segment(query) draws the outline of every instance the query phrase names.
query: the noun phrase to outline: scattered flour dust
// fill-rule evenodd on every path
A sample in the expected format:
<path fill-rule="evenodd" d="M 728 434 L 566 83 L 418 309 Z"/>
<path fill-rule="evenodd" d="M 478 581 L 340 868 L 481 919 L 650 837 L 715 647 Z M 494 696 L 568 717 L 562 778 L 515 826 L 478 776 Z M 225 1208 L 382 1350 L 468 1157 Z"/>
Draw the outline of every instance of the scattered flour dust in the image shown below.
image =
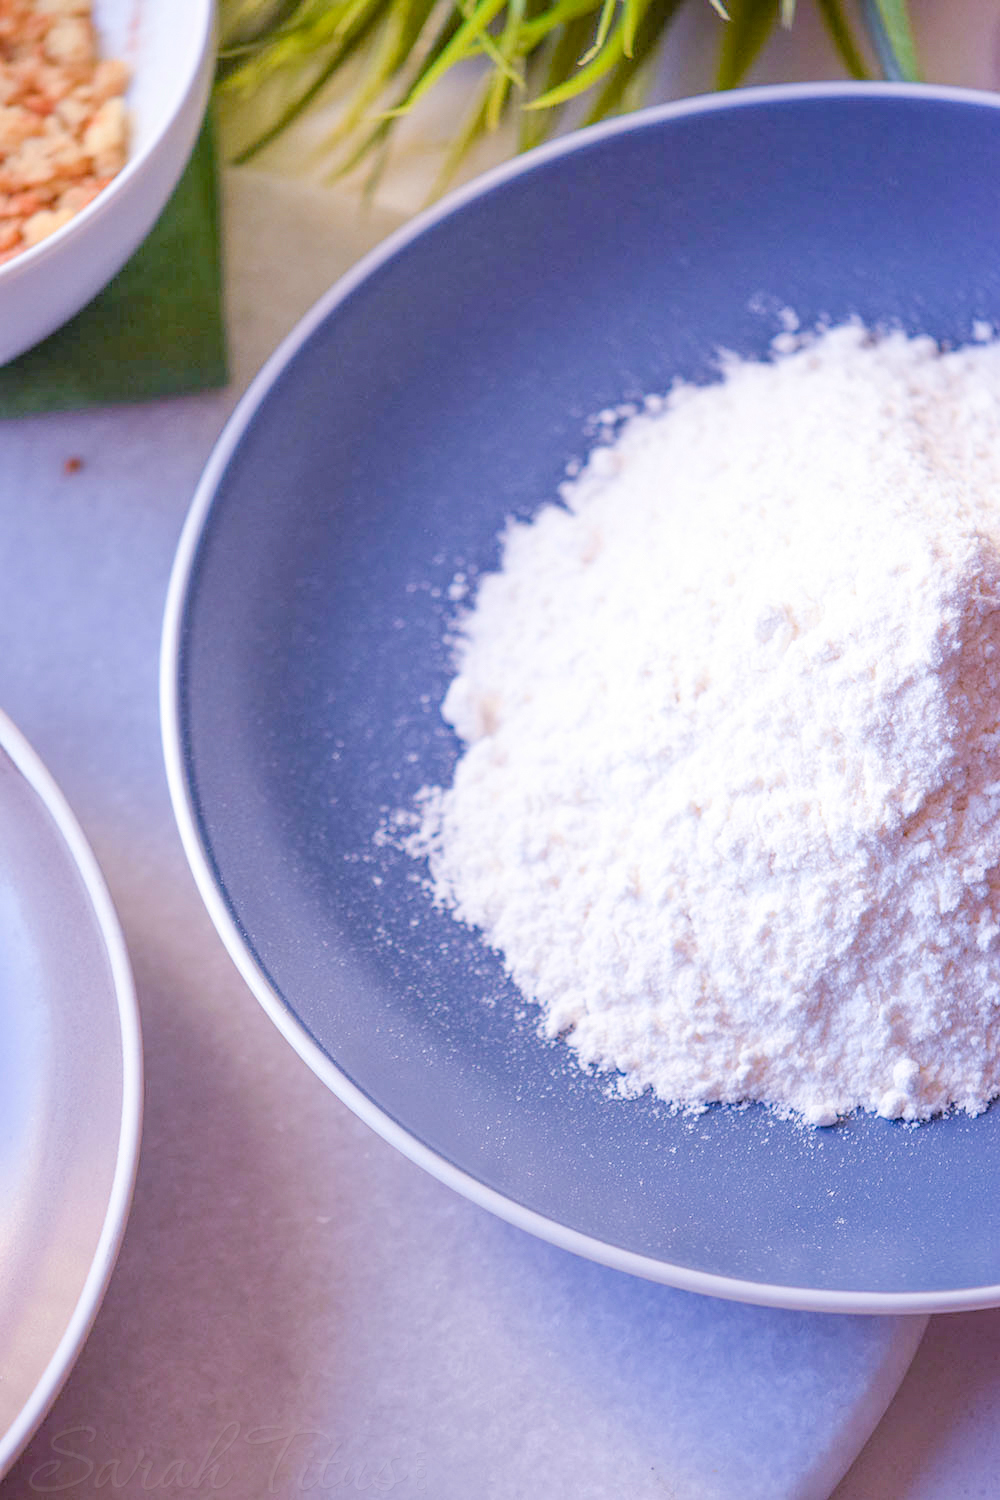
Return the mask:
<path fill-rule="evenodd" d="M 532 521 L 507 526 L 500 571 L 485 577 L 461 626 L 455 675 L 441 712 L 465 744 L 450 787 L 424 789 L 409 852 L 427 860 L 436 895 L 498 950 L 519 989 L 541 1007 L 545 1034 L 566 1039 L 582 1064 L 617 1071 L 622 1092 L 649 1090 L 678 1107 L 758 1100 L 822 1126 L 857 1108 L 911 1121 L 954 1107 L 978 1114 L 1000 1090 L 1000 346 L 990 343 L 942 354 L 931 341 L 846 326 L 819 334 L 766 363 L 726 362 L 722 381 L 649 402 Z"/>

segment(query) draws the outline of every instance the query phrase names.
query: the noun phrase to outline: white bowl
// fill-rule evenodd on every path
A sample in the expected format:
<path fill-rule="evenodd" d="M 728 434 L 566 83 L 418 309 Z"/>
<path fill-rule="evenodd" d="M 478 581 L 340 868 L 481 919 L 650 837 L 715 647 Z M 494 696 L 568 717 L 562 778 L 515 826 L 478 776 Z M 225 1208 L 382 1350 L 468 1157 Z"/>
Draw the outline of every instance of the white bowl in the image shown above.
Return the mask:
<path fill-rule="evenodd" d="M 65 323 L 107 284 L 149 232 L 178 181 L 196 139 L 207 101 L 214 63 L 214 0 L 94 0 L 94 14 L 100 35 L 102 55 L 125 58 L 133 72 L 127 100 L 133 133 L 127 165 L 91 204 L 61 229 L 0 267 L 0 364 L 6 363 Z"/>

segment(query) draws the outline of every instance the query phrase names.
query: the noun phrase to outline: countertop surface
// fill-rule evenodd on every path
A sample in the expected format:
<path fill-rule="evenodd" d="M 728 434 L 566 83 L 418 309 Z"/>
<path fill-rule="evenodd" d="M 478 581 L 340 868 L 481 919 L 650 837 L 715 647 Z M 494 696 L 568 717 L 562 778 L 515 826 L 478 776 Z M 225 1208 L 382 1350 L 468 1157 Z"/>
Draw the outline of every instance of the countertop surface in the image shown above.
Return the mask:
<path fill-rule="evenodd" d="M 394 228 L 413 205 L 391 188 L 363 214 L 347 193 L 244 169 L 224 175 L 226 298 L 233 376 L 225 390 L 149 404 L 6 421 L 0 428 L 0 704 L 35 746 L 74 807 L 105 874 L 130 946 L 147 1052 L 144 1142 L 133 1210 L 112 1283 L 83 1352 L 42 1426 L 0 1487 L 2 1496 L 215 1492 L 242 1497 L 361 1491 L 442 1497 L 669 1497 L 673 1500 L 954 1500 L 995 1495 L 1000 1467 L 1000 1310 L 917 1319 L 843 1318 L 722 1303 L 631 1279 L 536 1241 L 453 1194 L 372 1134 L 305 1067 L 258 1007 L 227 957 L 193 887 L 170 810 L 159 740 L 157 673 L 162 610 L 174 551 L 199 473 L 240 392 L 286 331 L 336 277 Z M 991 87 L 995 53 L 957 58 L 954 80 Z"/>

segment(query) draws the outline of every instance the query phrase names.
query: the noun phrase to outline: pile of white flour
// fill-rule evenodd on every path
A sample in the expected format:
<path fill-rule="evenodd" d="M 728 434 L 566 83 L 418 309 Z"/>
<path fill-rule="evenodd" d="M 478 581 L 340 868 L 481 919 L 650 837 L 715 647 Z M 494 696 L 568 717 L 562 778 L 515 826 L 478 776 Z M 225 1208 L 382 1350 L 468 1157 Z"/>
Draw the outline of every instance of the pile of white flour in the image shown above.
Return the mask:
<path fill-rule="evenodd" d="M 421 794 L 422 826 L 408 847 L 427 859 L 437 895 L 500 952 L 519 989 L 542 1008 L 544 1032 L 567 1039 L 582 1063 L 617 1072 L 626 1093 L 649 1089 L 679 1107 L 759 1099 L 823 1125 L 858 1107 L 913 1121 L 954 1106 L 977 1114 L 1000 1092 L 1000 347 L 990 344 L 941 355 L 931 341 L 873 337 L 853 326 L 835 329 L 768 363 L 729 363 L 723 381 L 649 403 L 532 522 L 508 526 L 500 571 L 484 578 L 461 628 L 456 675 L 441 711 L 465 744 L 451 787 Z"/>

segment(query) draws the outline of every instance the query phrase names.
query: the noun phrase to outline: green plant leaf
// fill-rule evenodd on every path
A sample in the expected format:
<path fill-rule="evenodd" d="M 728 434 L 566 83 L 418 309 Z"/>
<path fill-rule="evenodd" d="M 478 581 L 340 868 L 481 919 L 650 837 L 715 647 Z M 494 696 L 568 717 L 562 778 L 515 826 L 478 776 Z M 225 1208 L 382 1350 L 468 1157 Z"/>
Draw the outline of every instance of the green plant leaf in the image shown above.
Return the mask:
<path fill-rule="evenodd" d="M 408 93 L 403 103 L 384 112 L 387 116 L 398 115 L 409 110 L 458 62 L 478 52 L 494 49 L 487 28 L 502 10 L 508 0 L 479 0 L 470 10 L 461 12 L 463 18 L 447 45 Z"/>
<path fill-rule="evenodd" d="M 599 11 L 603 0 L 555 0 L 536 14 L 526 19 L 520 31 L 519 44 L 525 54 L 530 53 L 548 37 L 564 25 L 579 18 L 585 18 L 588 23 L 588 38 L 592 33 L 595 12 Z M 579 53 L 574 60 L 574 65 L 579 62 Z"/>
<path fill-rule="evenodd" d="M 886 78 L 895 81 L 919 81 L 921 76 L 916 46 L 906 0 L 863 0 L 863 11 L 872 42 Z"/>
<path fill-rule="evenodd" d="M 326 55 L 321 51 L 311 78 L 251 141 L 232 157 L 236 164 L 244 164 L 285 130 L 313 101 L 336 71 L 362 46 L 394 0 L 355 0 L 344 12 L 350 16 L 350 23 L 345 29 L 341 24 L 327 40 Z M 240 88 L 239 71 L 226 80 L 226 86 Z M 344 14 L 338 18 L 342 24 Z"/>
<path fill-rule="evenodd" d="M 438 0 L 395 0 L 381 34 L 376 38 L 373 54 L 361 72 L 361 77 L 336 125 L 327 133 L 318 152 L 332 152 L 361 128 L 367 116 L 375 110 L 381 96 L 401 71 L 414 61 L 420 39 L 438 4 Z"/>
<path fill-rule="evenodd" d="M 495 130 L 516 111 L 519 117 L 517 149 L 535 146 L 565 124 L 590 123 L 642 102 L 670 23 L 687 0 L 220 0 L 220 46 L 217 85 L 226 120 L 239 122 L 242 135 L 230 157 L 244 162 L 283 132 L 352 63 L 342 108 L 321 149 L 334 153 L 333 173 L 348 172 L 366 156 L 378 163 L 385 157 L 395 120 L 418 104 L 455 65 L 480 56 L 490 65 L 470 91 L 470 107 L 461 113 L 444 166 L 449 174 L 479 136 Z M 711 7 L 720 15 L 717 87 L 727 89 L 740 84 L 777 25 L 793 25 L 802 10 L 801 0 L 691 0 Z M 860 16 L 884 75 L 895 80 L 920 76 L 907 0 L 859 0 Z M 854 22 L 847 20 L 847 0 L 815 0 L 817 10 L 848 72 L 859 79 L 870 75 Z"/>
<path fill-rule="evenodd" d="M 686 0 L 652 0 L 643 15 L 635 34 L 631 54 L 623 57 L 603 86 L 586 117 L 585 123 L 595 123 L 618 111 L 641 70 L 648 64 L 663 40 L 668 27 Z"/>
<path fill-rule="evenodd" d="M 577 16 L 557 27 L 527 54 L 527 70 L 529 98 L 538 98 L 555 87 L 573 71 L 588 45 L 592 30 L 592 18 L 585 14 Z M 553 133 L 564 113 L 564 106 L 556 105 L 546 110 L 520 111 L 518 147 L 522 151 L 538 145 Z"/>
<path fill-rule="evenodd" d="M 367 155 L 384 150 L 396 119 L 405 111 L 406 103 L 412 91 L 435 65 L 450 44 L 459 27 L 461 17 L 457 11 L 450 9 L 444 15 L 413 75 L 397 94 L 393 108 L 380 114 L 366 131 L 362 133 L 353 150 L 337 167 L 334 176 L 338 177 L 348 175 Z M 377 180 L 377 167 L 372 180 Z"/>
<path fill-rule="evenodd" d="M 450 145 L 430 194 L 433 200 L 446 190 L 465 157 L 476 141 L 490 128 L 488 123 L 490 115 L 493 91 L 497 78 L 504 80 L 504 75 L 495 73 L 482 81 L 478 95 Z"/>
<path fill-rule="evenodd" d="M 609 72 L 624 55 L 623 43 L 624 23 L 620 18 L 610 36 L 596 55 L 591 53 L 590 61 L 581 66 L 575 77 L 570 77 L 538 98 L 528 101 L 524 107 L 528 110 L 546 109 L 566 102 L 584 93 Z"/>
<path fill-rule="evenodd" d="M 857 45 L 851 28 L 845 18 L 839 0 L 817 0 L 818 7 L 827 30 L 847 70 L 855 79 L 867 79 L 870 75 Z"/>
<path fill-rule="evenodd" d="M 776 25 L 779 14 L 779 0 L 730 0 L 728 7 L 730 20 L 724 29 L 716 77 L 716 88 L 724 90 L 736 87 L 748 71 Z"/>
<path fill-rule="evenodd" d="M 255 41 L 273 34 L 279 28 L 289 21 L 300 7 L 301 0 L 222 0 L 219 9 L 219 51 L 223 56 L 228 48 Z"/>
<path fill-rule="evenodd" d="M 633 55 L 638 31 L 643 16 L 648 6 L 648 0 L 624 0 L 623 23 L 623 51 L 626 59 Z"/>

